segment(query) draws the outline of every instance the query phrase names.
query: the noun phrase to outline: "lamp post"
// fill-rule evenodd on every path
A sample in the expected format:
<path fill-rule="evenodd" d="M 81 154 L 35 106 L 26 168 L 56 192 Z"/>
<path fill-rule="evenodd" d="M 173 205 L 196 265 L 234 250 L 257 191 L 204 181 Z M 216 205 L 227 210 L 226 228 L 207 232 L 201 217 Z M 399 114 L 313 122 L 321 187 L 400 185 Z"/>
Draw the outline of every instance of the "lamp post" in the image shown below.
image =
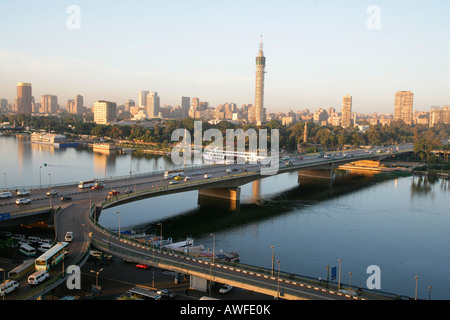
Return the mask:
<path fill-rule="evenodd" d="M 216 234 L 212 233 L 209 235 L 213 237 L 213 251 L 212 258 L 212 262 L 214 265 L 215 253 L 215 235 Z"/>
<path fill-rule="evenodd" d="M 96 274 L 96 287 L 98 287 L 98 277 L 99 273 L 104 269 L 102 267 L 101 269 L 97 271 L 91 270 L 89 271 Z"/>
<path fill-rule="evenodd" d="M 50 190 L 52 187 L 51 174 L 52 173 L 48 173 L 50 181 Z"/>
<path fill-rule="evenodd" d="M 116 211 L 118 212 L 114 212 L 119 215 L 119 241 L 120 239 L 121 232 L 120 229 L 120 212 Z"/>
<path fill-rule="evenodd" d="M 271 246 L 272 250 L 272 278 L 274 274 L 274 257 L 275 259 L 274 252 L 274 247 L 273 245 Z"/>
<path fill-rule="evenodd" d="M 40 190 L 42 188 L 41 179 L 41 172 L 42 166 L 40 166 L 39 169 L 39 180 Z"/>
<path fill-rule="evenodd" d="M 418 281 L 418 277 L 416 274 L 415 278 L 416 282 L 415 289 L 415 300 L 417 300 L 417 289 Z"/>
<path fill-rule="evenodd" d="M 4 172 L 4 189 L 6 192 L 6 172 Z"/>
<path fill-rule="evenodd" d="M 163 240 L 162 235 L 162 223 L 158 223 L 158 224 L 160 227 L 160 250 L 162 250 L 162 238 Z"/>
<path fill-rule="evenodd" d="M 349 290 L 351 293 L 351 277 L 352 273 L 350 271 L 349 273 L 350 279 Z"/>
<path fill-rule="evenodd" d="M 338 293 L 340 289 L 340 284 L 341 268 L 341 259 L 338 260 L 339 264 L 339 269 L 338 284 Z"/>
<path fill-rule="evenodd" d="M 277 289 L 277 300 L 279 300 L 279 295 L 280 297 L 279 291 L 280 275 L 280 262 L 281 261 L 277 260 L 278 266 L 278 274 Z"/>

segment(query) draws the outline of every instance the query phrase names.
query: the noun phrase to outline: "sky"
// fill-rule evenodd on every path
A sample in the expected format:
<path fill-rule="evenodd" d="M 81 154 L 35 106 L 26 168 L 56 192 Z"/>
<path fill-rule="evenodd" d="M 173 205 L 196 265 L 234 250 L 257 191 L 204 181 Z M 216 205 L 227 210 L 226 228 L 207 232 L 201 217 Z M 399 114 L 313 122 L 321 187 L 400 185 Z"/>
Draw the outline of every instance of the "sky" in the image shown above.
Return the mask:
<path fill-rule="evenodd" d="M 214 107 L 222 103 L 253 104 L 255 99 L 255 60 L 262 34 L 266 64 L 264 105 L 268 112 L 312 110 L 333 107 L 341 111 L 343 95 L 350 94 L 353 98 L 353 111 L 360 113 L 393 113 L 395 92 L 404 90 L 414 92 L 414 110 L 429 111 L 431 106 L 450 105 L 450 18 L 450 0 L 419 1 L 415 0 L 281 0 L 275 1 L 255 0 L 172 0 L 156 1 L 132 0 L 128 1 L 0 0 L 0 97 L 14 103 L 17 82 L 31 82 L 36 102 L 45 94 L 57 95 L 60 106 L 65 109 L 67 100 L 81 93 L 88 108 L 97 100 L 102 99 L 122 104 L 130 98 L 137 102 L 139 90 L 157 91 L 162 105 L 180 105 L 182 96 L 196 97 Z"/>

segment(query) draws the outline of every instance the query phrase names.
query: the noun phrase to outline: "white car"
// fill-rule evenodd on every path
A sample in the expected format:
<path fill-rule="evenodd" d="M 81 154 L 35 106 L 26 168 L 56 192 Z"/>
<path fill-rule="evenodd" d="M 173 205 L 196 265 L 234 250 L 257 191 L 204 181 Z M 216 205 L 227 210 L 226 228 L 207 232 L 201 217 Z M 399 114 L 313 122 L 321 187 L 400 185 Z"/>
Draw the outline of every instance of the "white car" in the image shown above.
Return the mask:
<path fill-rule="evenodd" d="M 234 287 L 230 285 L 224 285 L 219 291 L 219 293 L 224 294 L 229 292 Z"/>
<path fill-rule="evenodd" d="M 18 190 L 16 194 L 19 196 L 29 195 L 30 194 L 30 190 Z"/>
<path fill-rule="evenodd" d="M 23 198 L 18 198 L 20 199 L 16 199 L 15 203 L 19 205 L 22 204 L 27 204 L 31 203 L 31 199 Z"/>
<path fill-rule="evenodd" d="M 184 180 L 187 181 L 187 180 L 191 180 L 191 177 L 190 176 L 186 176 Z"/>
<path fill-rule="evenodd" d="M 48 196 L 57 196 L 58 194 L 58 190 L 57 190 L 54 189 L 49 191 L 45 194 Z"/>
<path fill-rule="evenodd" d="M 65 239 L 65 241 L 70 242 L 72 241 L 74 237 L 74 233 L 72 232 L 66 232 Z"/>
<path fill-rule="evenodd" d="M 13 280 L 7 280 L 7 281 L 0 285 L 0 296 L 4 296 L 7 293 L 9 293 L 19 287 L 19 283 Z"/>

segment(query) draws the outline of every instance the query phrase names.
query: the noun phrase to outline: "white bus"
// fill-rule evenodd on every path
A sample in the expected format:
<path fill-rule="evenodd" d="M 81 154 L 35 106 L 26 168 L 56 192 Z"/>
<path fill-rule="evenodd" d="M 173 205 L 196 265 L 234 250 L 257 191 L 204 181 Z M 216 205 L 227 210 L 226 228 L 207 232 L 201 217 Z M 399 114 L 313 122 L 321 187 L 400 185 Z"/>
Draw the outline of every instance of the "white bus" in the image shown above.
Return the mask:
<path fill-rule="evenodd" d="M 35 256 L 36 252 L 36 249 L 33 247 L 27 244 L 22 244 L 19 250 L 22 254 L 23 254 L 27 256 Z"/>
<path fill-rule="evenodd" d="M 29 285 L 37 285 L 45 280 L 49 277 L 49 275 L 48 271 L 44 270 L 39 270 L 30 275 L 27 280 Z"/>
<path fill-rule="evenodd" d="M 98 179 L 94 179 L 92 180 L 80 181 L 78 187 L 79 189 L 90 188 L 94 186 L 95 186 L 98 181 Z"/>
<path fill-rule="evenodd" d="M 167 179 L 172 178 L 178 176 L 184 176 L 184 170 L 166 170 L 164 174 L 164 178 Z"/>
<path fill-rule="evenodd" d="M 68 248 L 69 242 L 59 242 L 54 246 L 40 256 L 35 260 L 35 270 L 48 270 L 52 268 L 59 263 L 63 259 Z"/>

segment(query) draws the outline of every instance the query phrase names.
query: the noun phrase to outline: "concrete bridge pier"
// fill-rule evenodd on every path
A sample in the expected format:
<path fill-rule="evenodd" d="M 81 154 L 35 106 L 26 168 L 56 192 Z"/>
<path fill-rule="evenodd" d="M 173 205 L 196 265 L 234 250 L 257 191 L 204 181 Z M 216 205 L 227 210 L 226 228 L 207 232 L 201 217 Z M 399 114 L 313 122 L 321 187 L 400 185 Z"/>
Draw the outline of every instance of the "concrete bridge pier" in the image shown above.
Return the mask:
<path fill-rule="evenodd" d="M 316 169 L 312 170 L 302 170 L 298 171 L 298 183 L 301 184 L 308 185 L 331 186 L 335 178 L 334 171 L 331 169 Z"/>
<path fill-rule="evenodd" d="M 228 188 L 216 188 L 202 189 L 198 190 L 199 196 L 203 196 L 216 198 L 230 200 L 235 202 L 239 202 L 240 200 L 240 196 L 241 188 L 239 187 L 232 187 Z"/>

